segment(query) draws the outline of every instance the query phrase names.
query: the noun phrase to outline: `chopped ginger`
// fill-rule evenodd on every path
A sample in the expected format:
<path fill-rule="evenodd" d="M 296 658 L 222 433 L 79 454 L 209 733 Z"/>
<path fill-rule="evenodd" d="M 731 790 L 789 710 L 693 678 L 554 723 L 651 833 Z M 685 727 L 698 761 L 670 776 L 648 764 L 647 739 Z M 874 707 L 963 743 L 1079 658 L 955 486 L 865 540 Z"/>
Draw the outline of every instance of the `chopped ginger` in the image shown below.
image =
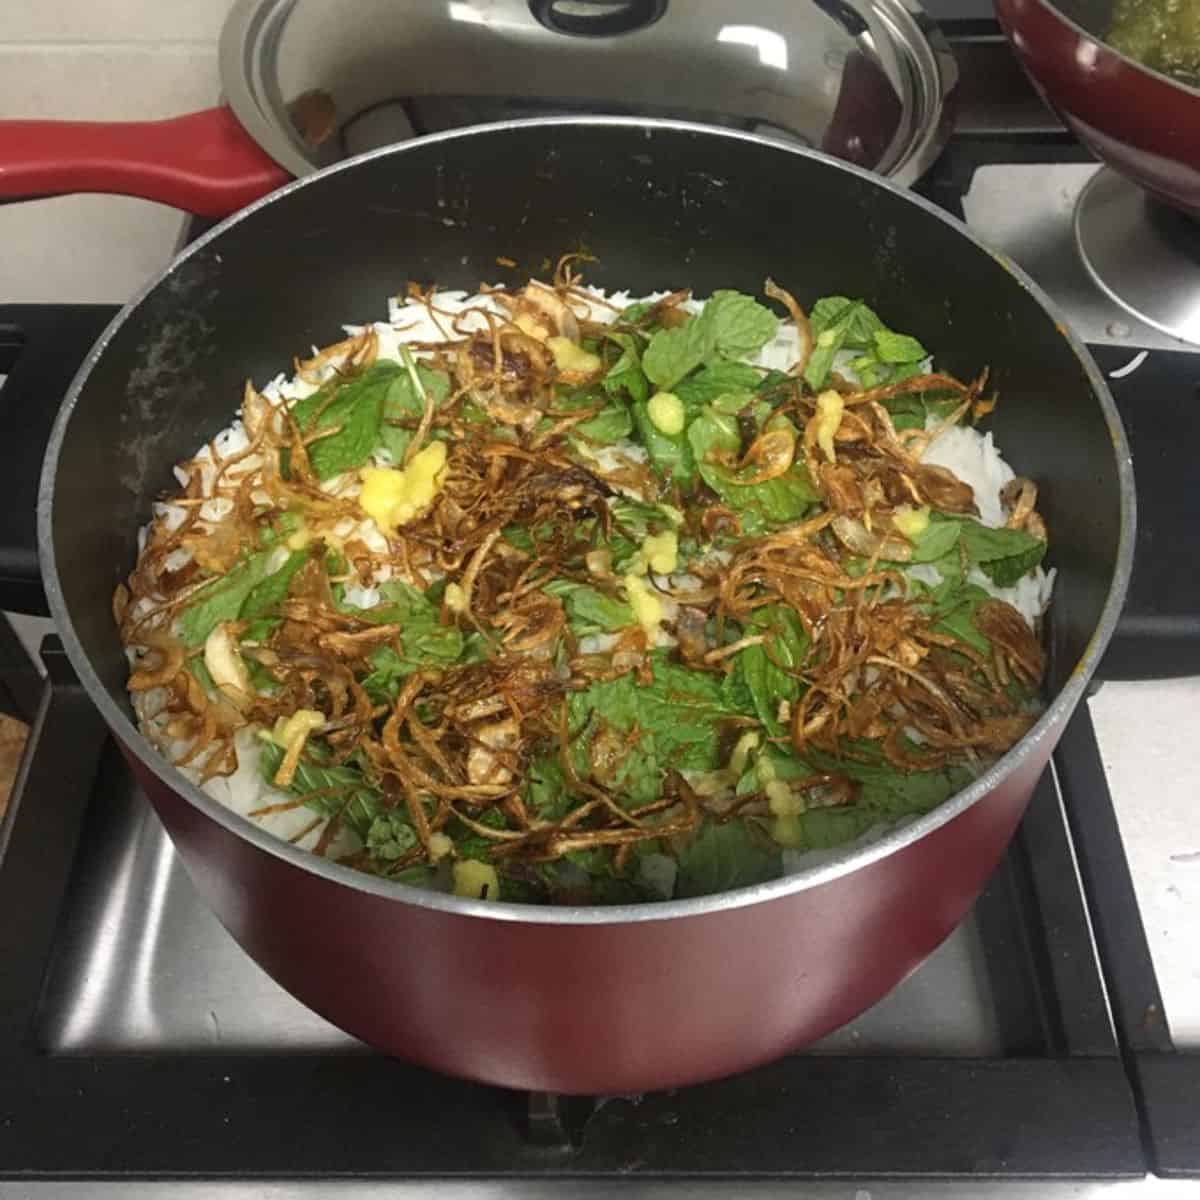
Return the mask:
<path fill-rule="evenodd" d="M 599 356 L 585 350 L 567 337 L 555 336 L 547 339 L 545 344 L 552 354 L 561 380 L 569 384 L 584 382 L 599 373 L 603 368 L 603 362 Z"/>
<path fill-rule="evenodd" d="M 655 638 L 665 614 L 663 602 L 640 577 L 634 574 L 627 574 L 624 578 L 624 584 L 628 600 L 637 621 L 642 627 L 651 643 Z"/>
<path fill-rule="evenodd" d="M 834 438 L 841 423 L 844 410 L 844 402 L 841 394 L 830 388 L 817 396 L 815 419 L 817 423 L 816 440 L 828 462 L 836 462 L 836 452 L 834 446 Z"/>
<path fill-rule="evenodd" d="M 433 441 L 414 456 L 406 467 L 389 468 L 365 467 L 361 469 L 362 488 L 358 503 L 385 534 L 394 532 L 400 526 L 410 522 L 429 508 L 441 487 L 446 459 L 446 445 L 440 441 Z"/>
<path fill-rule="evenodd" d="M 465 859 L 453 863 L 453 887 L 455 895 L 477 899 L 498 900 L 500 893 L 500 884 L 496 869 L 489 864 L 473 859 Z"/>
<path fill-rule="evenodd" d="M 911 540 L 921 535 L 928 528 L 930 521 L 930 511 L 928 507 L 914 508 L 907 505 L 900 505 L 893 514 L 893 524 L 900 533 Z"/>

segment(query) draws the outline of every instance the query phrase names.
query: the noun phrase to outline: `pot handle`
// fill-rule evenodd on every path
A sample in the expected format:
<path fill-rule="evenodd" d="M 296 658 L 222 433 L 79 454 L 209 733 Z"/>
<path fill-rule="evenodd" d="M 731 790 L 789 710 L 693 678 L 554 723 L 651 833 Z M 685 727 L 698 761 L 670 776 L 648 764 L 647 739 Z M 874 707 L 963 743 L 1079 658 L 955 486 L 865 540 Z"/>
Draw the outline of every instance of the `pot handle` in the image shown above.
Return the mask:
<path fill-rule="evenodd" d="M 291 178 L 246 132 L 228 107 L 221 106 L 165 120 L 146 122 L 107 122 L 16 120 L 0 121 L 0 201 L 79 192 L 103 192 L 142 197 L 207 217 L 224 217 L 280 186 Z"/>

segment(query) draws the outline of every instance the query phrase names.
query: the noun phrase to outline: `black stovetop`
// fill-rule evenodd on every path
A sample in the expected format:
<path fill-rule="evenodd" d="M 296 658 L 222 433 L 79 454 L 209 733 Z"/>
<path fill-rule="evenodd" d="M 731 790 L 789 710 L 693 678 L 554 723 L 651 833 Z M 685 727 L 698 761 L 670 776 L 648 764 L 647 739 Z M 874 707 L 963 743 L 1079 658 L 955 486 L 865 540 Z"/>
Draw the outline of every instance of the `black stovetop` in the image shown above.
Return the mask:
<path fill-rule="evenodd" d="M 386 1181 L 474 1178 L 506 1194 L 521 1180 L 655 1182 L 686 1187 L 703 1179 L 742 1180 L 746 1191 L 832 1179 L 1111 1179 L 1200 1173 L 1195 1097 L 1200 1096 L 1200 1060 L 1174 1051 L 1086 704 L 1069 727 L 1017 836 L 973 913 L 997 1032 L 988 1053 L 899 1052 L 799 1054 L 719 1083 L 640 1097 L 577 1099 L 511 1093 L 445 1078 L 357 1049 L 117 1052 L 107 1049 L 61 1049 L 46 1032 L 54 981 L 69 950 L 71 913 L 93 897 L 95 857 L 115 826 L 145 805 L 54 638 L 44 648 L 48 673 L 27 758 L 0 842 L 0 1180 L 170 1179 L 220 1181 L 272 1179 Z M 1183 495 L 1189 441 L 1164 432 L 1191 416 L 1197 371 L 1195 355 L 1158 352 L 1143 371 L 1110 381 L 1134 443 L 1142 526 L 1132 602 L 1101 672 L 1116 678 L 1196 671 L 1200 598 L 1190 562 L 1154 553 L 1195 527 L 1195 497 Z M 43 431 L 77 364 L 114 310 L 104 306 L 0 307 L 0 373 L 10 373 L 0 411 L 0 448 L 15 486 L 31 499 Z M 1079 153 L 1060 132 L 958 137 L 924 185 L 925 192 L 955 210 L 979 163 L 1047 160 Z M 0 606 L 37 612 L 42 602 L 25 499 L 0 511 Z M 29 668 L 0 643 L 0 704 L 27 710 L 34 685 Z M 945 0 L 971 37 L 990 32 L 988 8 Z M 1096 348 L 1105 375 L 1128 362 L 1130 349 Z"/>

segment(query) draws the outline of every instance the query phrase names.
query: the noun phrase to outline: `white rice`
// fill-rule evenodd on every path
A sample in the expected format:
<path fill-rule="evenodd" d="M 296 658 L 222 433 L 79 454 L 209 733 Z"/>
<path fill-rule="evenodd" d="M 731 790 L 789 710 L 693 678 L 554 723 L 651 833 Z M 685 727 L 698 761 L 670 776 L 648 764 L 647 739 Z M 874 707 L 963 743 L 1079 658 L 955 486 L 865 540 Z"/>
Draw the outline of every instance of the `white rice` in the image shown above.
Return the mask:
<path fill-rule="evenodd" d="M 437 342 L 489 327 L 483 313 L 504 315 L 502 307 L 489 295 L 450 291 L 436 293 L 433 313 L 425 303 L 408 298 L 389 297 L 387 322 L 373 322 L 380 359 L 400 360 L 400 345 Z M 237 769 L 231 776 L 211 778 L 199 785 L 213 798 L 282 839 L 297 838 L 298 846 L 311 849 L 322 833 L 319 825 L 298 838 L 313 822 L 314 813 L 303 806 L 251 817 L 253 811 L 273 805 L 285 805 L 295 798 L 270 786 L 260 772 L 258 734 L 248 728 L 236 734 Z M 957 426 L 943 431 L 930 442 L 922 460 L 946 467 L 973 488 L 982 523 L 994 528 L 1005 524 L 1000 491 L 1015 476 L 991 438 L 969 427 Z M 998 588 L 986 575 L 974 569 L 968 579 L 1009 603 L 1033 626 L 1050 601 L 1055 572 L 1039 568 L 1010 588 Z M 793 323 L 781 323 L 776 336 L 749 361 L 766 369 L 787 370 L 800 356 L 801 338 Z M 639 300 L 654 303 L 670 293 L 656 292 L 642 297 L 587 287 L 580 289 L 597 300 L 585 303 L 590 320 L 610 323 L 624 307 Z M 293 402 L 312 394 L 319 385 L 280 373 L 260 390 L 273 402 Z M 386 550 L 387 541 L 371 519 L 347 520 L 335 531 L 341 536 L 359 538 L 374 550 Z M 619 466 L 621 457 L 638 462 L 647 461 L 644 447 L 630 441 L 592 451 L 598 462 L 608 470 Z M 212 439 L 220 455 L 227 456 L 244 449 L 249 442 L 239 418 Z M 784 852 L 785 870 L 791 872 L 846 853 L 847 846 L 828 851 Z M 346 588 L 345 602 L 362 609 L 372 608 L 382 600 L 378 586 Z M 673 860 L 664 858 L 648 871 L 657 887 L 669 896 L 675 866 Z M 342 828 L 329 850 L 335 856 L 354 852 L 361 845 L 352 831 Z M 352 476 L 338 476 L 322 485 L 328 491 L 343 495 L 357 494 L 357 480 Z M 608 650 L 617 638 L 607 634 L 581 639 L 581 649 L 592 654 Z M 162 502 L 153 509 L 173 529 L 184 519 L 185 509 Z M 161 704 L 161 693 L 140 693 L 133 702 L 143 718 Z M 921 565 L 907 568 L 909 576 L 932 586 L 941 581 L 935 568 Z M 203 516 L 215 520 L 229 501 L 221 499 L 204 506 Z M 846 354 L 835 365 L 844 376 L 854 377 Z M 238 463 L 238 472 L 255 469 L 260 463 L 255 456 Z M 866 832 L 857 842 L 871 841 L 887 830 L 882 826 Z M 200 463 L 212 463 L 211 449 L 206 445 L 195 456 Z M 690 299 L 683 306 L 692 313 L 701 311 L 704 302 Z M 205 487 L 211 484 L 216 465 L 203 470 Z M 198 764 L 181 769 L 199 783 Z M 376 586 L 391 576 L 389 567 L 377 572 Z M 660 629 L 659 644 L 670 645 L 675 641 Z M 190 553 L 180 550 L 176 568 L 185 564 Z M 360 333 L 366 326 L 346 325 L 348 335 Z M 331 376 L 336 366 L 331 361 L 323 373 Z M 176 467 L 176 475 L 184 484 L 188 477 Z M 139 552 L 148 530 L 139 532 Z M 665 600 L 670 616 L 678 606 Z"/>
<path fill-rule="evenodd" d="M 957 425 L 944 430 L 934 437 L 922 455 L 922 461 L 947 468 L 973 489 L 981 523 L 991 528 L 1001 528 L 1005 523 L 1005 514 L 1000 492 L 1016 475 L 1001 455 L 990 432 L 982 433 L 972 427 Z M 1040 565 L 1011 587 L 1001 588 L 976 567 L 971 570 L 967 579 L 1018 610 L 1032 628 L 1050 603 L 1054 579 L 1054 570 L 1045 571 Z M 922 565 L 908 568 L 909 576 L 934 587 L 942 580 L 935 568 Z M 932 416 L 926 427 L 935 429 L 940 421 Z"/>

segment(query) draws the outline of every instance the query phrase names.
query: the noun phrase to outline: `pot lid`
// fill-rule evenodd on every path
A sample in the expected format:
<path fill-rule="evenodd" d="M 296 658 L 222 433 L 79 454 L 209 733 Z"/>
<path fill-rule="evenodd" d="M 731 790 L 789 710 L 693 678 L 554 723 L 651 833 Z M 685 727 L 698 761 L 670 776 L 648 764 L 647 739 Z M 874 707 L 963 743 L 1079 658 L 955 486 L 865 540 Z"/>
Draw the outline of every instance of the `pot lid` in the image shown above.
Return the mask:
<path fill-rule="evenodd" d="M 958 77 L 954 59 L 936 27 L 914 0 L 763 0 L 734 7 L 725 0 L 357 0 L 351 7 L 331 0 L 238 0 L 221 31 L 220 58 L 224 94 L 244 126 L 281 165 L 299 176 L 356 153 L 451 127 L 554 113 L 608 113 L 680 118 L 734 127 L 805 144 L 909 184 L 935 159 L 950 131 L 948 106 Z"/>

